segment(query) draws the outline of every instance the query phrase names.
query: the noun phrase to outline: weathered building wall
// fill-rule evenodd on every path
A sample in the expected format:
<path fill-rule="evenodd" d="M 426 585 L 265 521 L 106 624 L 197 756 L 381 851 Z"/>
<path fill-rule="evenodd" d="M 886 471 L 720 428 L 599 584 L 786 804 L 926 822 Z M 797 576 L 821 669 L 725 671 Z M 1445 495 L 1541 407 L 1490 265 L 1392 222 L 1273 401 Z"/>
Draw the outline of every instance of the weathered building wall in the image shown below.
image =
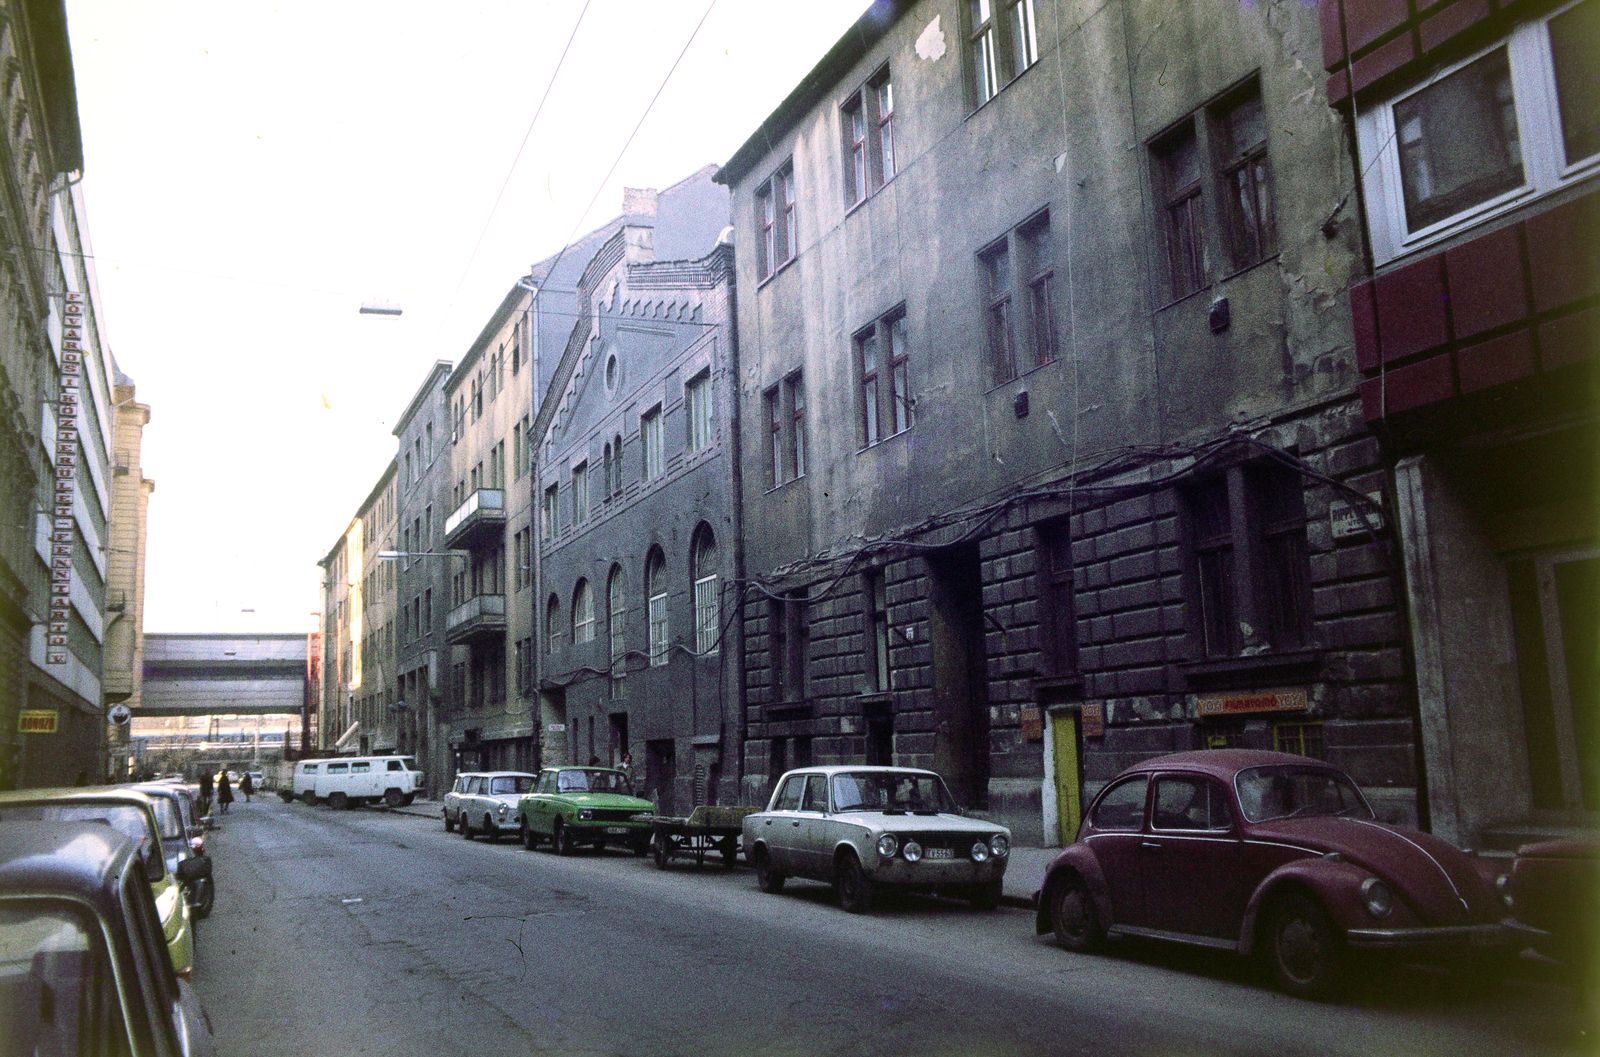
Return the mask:
<path fill-rule="evenodd" d="M 1342 126 L 1322 95 L 1317 14 L 1296 3 L 1028 4 L 1037 26 L 1037 60 L 981 99 L 964 4 L 877 4 L 728 164 L 739 264 L 748 571 L 775 594 L 806 592 L 795 608 L 749 606 L 747 796 L 758 797 L 779 768 L 801 762 L 870 760 L 888 743 L 895 762 L 940 766 L 960 798 L 998 814 L 1024 839 L 1056 838 L 1074 823 L 1057 805 L 1090 794 L 1124 763 L 1163 751 L 1225 741 L 1302 749 L 1346 763 L 1393 818 L 1416 818 L 1412 731 L 1391 537 L 1349 531 L 1351 511 L 1385 508 L 1381 454 L 1358 410 L 1347 288 L 1362 266 Z M 885 75 L 893 85 L 894 174 L 858 202 L 852 192 L 850 112 Z M 864 333 L 905 341 L 909 414 L 906 429 L 867 435 Z M 1230 205 L 1238 158 L 1226 137 L 1257 107 L 1267 224 L 1250 244 Z M 765 201 L 793 171 L 794 259 L 765 261 Z M 872 611 L 862 593 L 862 574 L 884 580 L 890 686 L 875 687 Z M 1178 192 L 1193 193 L 1195 248 L 1183 283 L 1170 253 Z M 770 405 L 793 420 L 791 389 L 804 395 L 805 470 L 790 473 L 790 426 L 772 430 Z M 1193 189 L 1173 186 L 1171 159 L 1189 142 L 1200 160 Z M 1205 573 L 1220 539 L 1241 575 Z M 806 678 L 781 670 L 799 634 Z M 1009 304 L 1005 347 L 992 340 L 1000 304 Z M 1058 723 L 1071 722 L 1076 746 L 1050 740 Z M 1221 590 L 1230 617 L 1203 616 Z M 1071 772 L 1071 797 L 1044 778 Z M 1030 314 L 1044 285 L 1050 306 Z"/>

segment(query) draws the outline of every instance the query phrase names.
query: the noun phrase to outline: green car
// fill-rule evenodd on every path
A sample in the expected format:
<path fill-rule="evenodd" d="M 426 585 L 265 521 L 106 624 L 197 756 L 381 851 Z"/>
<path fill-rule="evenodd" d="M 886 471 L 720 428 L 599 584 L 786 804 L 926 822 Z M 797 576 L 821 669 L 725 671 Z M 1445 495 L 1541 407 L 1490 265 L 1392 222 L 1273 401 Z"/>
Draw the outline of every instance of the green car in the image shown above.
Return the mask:
<path fill-rule="evenodd" d="M 543 768 L 534 791 L 519 798 L 517 810 L 518 827 L 523 846 L 530 850 L 548 838 L 557 854 L 570 855 L 580 844 L 600 848 L 610 844 L 627 847 L 640 857 L 649 852 L 655 804 L 633 795 L 628 776 L 621 770 L 593 767 Z"/>

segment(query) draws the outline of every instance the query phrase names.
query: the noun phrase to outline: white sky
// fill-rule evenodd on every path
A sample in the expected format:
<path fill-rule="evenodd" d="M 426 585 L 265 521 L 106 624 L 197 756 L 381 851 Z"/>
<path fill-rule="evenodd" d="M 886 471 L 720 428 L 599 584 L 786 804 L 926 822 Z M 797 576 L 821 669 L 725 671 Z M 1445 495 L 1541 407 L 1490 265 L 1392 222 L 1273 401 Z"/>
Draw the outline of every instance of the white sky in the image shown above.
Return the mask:
<path fill-rule="evenodd" d="M 593 0 L 514 172 L 511 164 L 580 13 L 579 1 L 458 3 L 216 0 L 66 0 L 84 143 L 88 229 L 97 261 L 104 337 L 153 414 L 143 443 L 144 473 L 157 484 L 150 505 L 145 625 L 148 631 L 303 631 L 319 604 L 317 560 L 332 546 L 394 452 L 393 425 L 435 359 L 458 360 L 513 282 L 535 261 L 619 212 L 622 186 L 666 187 L 707 163 L 723 163 L 865 9 L 867 0 L 719 0 L 607 186 L 599 184 L 706 9 L 708 0 Z M 357 315 L 362 299 L 394 299 L 406 312 L 399 321 Z M 470 269 L 466 265 L 508 172 L 512 180 Z"/>

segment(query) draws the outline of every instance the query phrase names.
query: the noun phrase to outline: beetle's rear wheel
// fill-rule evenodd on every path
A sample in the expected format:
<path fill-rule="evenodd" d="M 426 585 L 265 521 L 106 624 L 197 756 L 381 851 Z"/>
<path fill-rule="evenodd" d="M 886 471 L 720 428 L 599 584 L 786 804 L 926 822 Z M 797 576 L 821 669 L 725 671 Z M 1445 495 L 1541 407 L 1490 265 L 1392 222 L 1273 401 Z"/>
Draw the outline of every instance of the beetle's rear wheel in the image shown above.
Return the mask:
<path fill-rule="evenodd" d="M 1104 937 L 1104 929 L 1099 921 L 1092 897 L 1085 883 L 1077 873 L 1069 871 L 1052 887 L 1050 907 L 1052 928 L 1058 941 L 1066 949 L 1081 953 L 1091 951 L 1100 944 Z"/>

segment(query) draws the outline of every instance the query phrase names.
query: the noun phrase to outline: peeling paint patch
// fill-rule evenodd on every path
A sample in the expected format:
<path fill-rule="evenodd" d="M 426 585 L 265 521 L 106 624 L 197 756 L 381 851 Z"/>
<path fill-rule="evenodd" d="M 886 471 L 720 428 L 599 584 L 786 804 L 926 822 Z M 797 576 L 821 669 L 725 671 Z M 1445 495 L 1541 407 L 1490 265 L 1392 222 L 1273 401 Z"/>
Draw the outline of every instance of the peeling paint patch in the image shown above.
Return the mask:
<path fill-rule="evenodd" d="M 915 45 L 916 54 L 922 59 L 932 61 L 941 58 L 946 52 L 945 37 L 940 26 L 940 16 L 936 15 L 918 38 Z"/>

